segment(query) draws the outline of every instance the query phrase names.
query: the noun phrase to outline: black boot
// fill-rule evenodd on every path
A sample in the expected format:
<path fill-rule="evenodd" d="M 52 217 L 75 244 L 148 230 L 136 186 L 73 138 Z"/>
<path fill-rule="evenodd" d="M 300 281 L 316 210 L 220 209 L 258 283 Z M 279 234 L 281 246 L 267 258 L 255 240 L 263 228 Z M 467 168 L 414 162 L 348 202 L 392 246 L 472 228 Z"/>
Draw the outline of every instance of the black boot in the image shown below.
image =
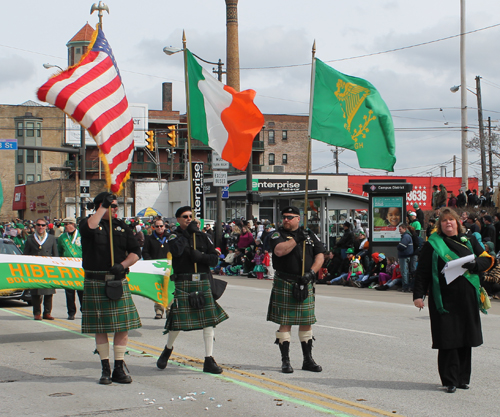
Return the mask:
<path fill-rule="evenodd" d="M 320 372 L 322 371 L 322 367 L 320 365 L 316 364 L 313 358 L 312 357 L 312 339 L 311 339 L 306 342 L 302 340 L 301 345 L 304 359 L 302 369 L 314 372 Z"/>
<path fill-rule="evenodd" d="M 223 369 L 217 365 L 217 364 L 212 356 L 208 357 L 205 357 L 203 372 L 205 372 L 215 374 L 221 374 L 223 371 Z"/>
<path fill-rule="evenodd" d="M 104 359 L 106 360 L 101 360 L 102 370 L 101 379 L 100 377 L 99 384 L 102 384 L 107 385 L 112 383 L 111 378 L 111 373 L 109 359 Z"/>
<path fill-rule="evenodd" d="M 129 374 L 128 376 L 125 372 L 123 368 L 124 364 L 124 360 L 115 360 L 115 366 L 112 375 L 112 381 L 114 382 L 126 384 L 132 382 L 132 379 Z"/>
<path fill-rule="evenodd" d="M 293 369 L 290 362 L 289 353 L 290 342 L 288 341 L 284 341 L 283 343 L 279 343 L 279 339 L 277 339 L 281 354 L 282 358 L 282 372 L 285 373 L 293 373 Z"/>
<path fill-rule="evenodd" d="M 171 349 L 166 348 L 168 347 L 166 345 L 158 360 L 156 364 L 159 369 L 165 369 L 168 363 L 168 361 L 170 357 L 173 350 L 173 346 Z"/>

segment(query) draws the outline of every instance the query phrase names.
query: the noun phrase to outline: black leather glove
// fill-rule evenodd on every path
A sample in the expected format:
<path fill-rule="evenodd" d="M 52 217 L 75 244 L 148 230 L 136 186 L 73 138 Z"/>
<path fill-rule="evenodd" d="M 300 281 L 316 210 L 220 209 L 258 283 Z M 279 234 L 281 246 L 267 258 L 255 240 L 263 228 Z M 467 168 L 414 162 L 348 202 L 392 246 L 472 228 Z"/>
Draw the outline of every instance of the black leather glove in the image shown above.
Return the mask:
<path fill-rule="evenodd" d="M 124 266 L 120 263 L 115 263 L 111 268 L 109 272 L 115 276 L 123 274 L 125 270 Z"/>
<path fill-rule="evenodd" d="M 107 209 L 108 208 L 110 207 L 112 203 L 116 198 L 113 194 L 109 193 L 108 193 L 101 204 L 102 207 Z"/>
<path fill-rule="evenodd" d="M 305 272 L 303 276 L 300 278 L 301 284 L 307 284 L 310 282 L 314 282 L 316 275 L 314 271 L 310 270 L 310 271 Z"/>
<path fill-rule="evenodd" d="M 198 225 L 196 221 L 194 220 L 192 221 L 191 221 L 186 230 L 191 234 L 196 232 L 199 231 Z"/>
<path fill-rule="evenodd" d="M 462 264 L 462 268 L 468 269 L 467 270 L 472 273 L 478 272 L 478 266 L 475 260 L 473 261 Z"/>
<path fill-rule="evenodd" d="M 201 252 L 193 249 L 192 251 L 191 249 L 190 257 L 192 261 L 192 262 L 197 263 L 201 262 L 204 260 L 205 256 L 206 255 Z"/>
<path fill-rule="evenodd" d="M 306 240 L 308 236 L 308 231 L 302 226 L 297 229 L 296 237 L 295 235 L 294 239 L 297 244 L 299 244 Z"/>

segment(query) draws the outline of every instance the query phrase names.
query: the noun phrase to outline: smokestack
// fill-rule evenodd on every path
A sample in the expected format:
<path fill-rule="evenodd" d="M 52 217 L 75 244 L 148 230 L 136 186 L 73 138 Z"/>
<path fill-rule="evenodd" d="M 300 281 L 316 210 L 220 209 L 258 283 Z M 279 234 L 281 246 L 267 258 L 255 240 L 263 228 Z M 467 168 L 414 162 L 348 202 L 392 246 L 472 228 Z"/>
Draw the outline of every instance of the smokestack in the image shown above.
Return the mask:
<path fill-rule="evenodd" d="M 171 112 L 172 110 L 172 83 L 168 82 L 164 82 L 163 84 L 162 82 L 162 110 Z"/>
<path fill-rule="evenodd" d="M 227 85 L 233 87 L 236 91 L 240 92 L 239 52 L 238 29 L 238 23 L 237 8 L 238 0 L 226 0 L 227 42 L 226 73 L 226 79 Z"/>

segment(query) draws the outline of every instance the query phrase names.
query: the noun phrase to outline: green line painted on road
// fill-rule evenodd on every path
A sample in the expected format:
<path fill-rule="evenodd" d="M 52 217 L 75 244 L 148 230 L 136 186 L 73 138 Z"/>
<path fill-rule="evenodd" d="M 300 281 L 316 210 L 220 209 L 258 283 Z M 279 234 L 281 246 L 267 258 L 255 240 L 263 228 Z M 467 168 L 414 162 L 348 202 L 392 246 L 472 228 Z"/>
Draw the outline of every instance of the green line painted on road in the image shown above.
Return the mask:
<path fill-rule="evenodd" d="M 238 385 L 269 396 L 278 398 L 282 398 L 289 402 L 306 407 L 311 409 L 340 417 L 355 417 L 354 415 L 330 409 L 305 401 L 296 399 L 273 390 L 268 389 L 256 386 L 227 376 L 210 374 L 212 376 Z M 87 338 L 94 339 L 94 336 L 86 334 L 60 326 L 54 323 L 50 323 L 46 321 L 40 321 L 40 323 L 57 329 L 67 331 L 73 334 Z M 203 372 L 202 369 L 189 365 L 170 360 L 169 362 L 181 367 L 198 372 Z M 0 308 L 0 311 L 4 311 L 27 319 L 32 319 L 25 315 L 12 310 Z M 127 350 L 140 354 L 143 358 L 143 351 L 127 346 Z M 158 359 L 159 356 L 152 354 L 147 354 Z M 110 342 L 111 346 L 114 343 Z"/>

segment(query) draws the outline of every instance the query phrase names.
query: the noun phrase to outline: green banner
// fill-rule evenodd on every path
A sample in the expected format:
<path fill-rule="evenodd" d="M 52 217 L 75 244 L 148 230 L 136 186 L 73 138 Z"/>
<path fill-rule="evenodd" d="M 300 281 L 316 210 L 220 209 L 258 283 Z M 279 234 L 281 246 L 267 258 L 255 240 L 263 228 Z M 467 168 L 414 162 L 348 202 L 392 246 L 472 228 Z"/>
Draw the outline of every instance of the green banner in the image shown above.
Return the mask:
<path fill-rule="evenodd" d="M 84 272 L 81 266 L 81 258 L 64 258 L 10 255 L 1 255 L 0 260 L 0 294 L 6 294 L 14 290 L 25 289 L 33 289 L 56 288 L 83 290 L 84 282 Z M 166 306 L 171 301 L 175 287 L 174 282 L 169 280 L 173 269 L 169 253 L 169 259 L 153 260 L 140 260 L 130 268 L 130 272 L 127 276 L 128 283 L 131 293 L 145 297 Z"/>

